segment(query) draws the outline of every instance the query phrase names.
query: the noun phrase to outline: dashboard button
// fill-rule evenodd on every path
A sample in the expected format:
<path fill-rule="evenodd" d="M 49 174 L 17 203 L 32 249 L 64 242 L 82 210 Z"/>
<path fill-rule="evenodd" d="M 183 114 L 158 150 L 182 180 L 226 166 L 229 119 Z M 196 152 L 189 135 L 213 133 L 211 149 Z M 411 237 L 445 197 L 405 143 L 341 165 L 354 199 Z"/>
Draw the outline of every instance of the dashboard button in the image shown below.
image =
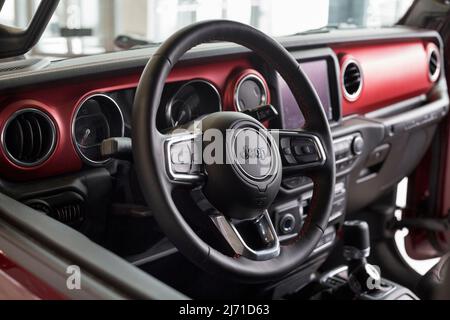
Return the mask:
<path fill-rule="evenodd" d="M 297 222 L 294 216 L 294 215 L 287 213 L 289 214 L 284 215 L 281 219 L 279 224 L 279 228 L 282 234 L 285 235 L 291 234 L 296 228 Z"/>
<path fill-rule="evenodd" d="M 390 152 L 390 144 L 386 144 L 378 147 L 371 153 L 367 162 L 367 166 L 373 166 L 381 163 L 386 160 Z"/>
<path fill-rule="evenodd" d="M 355 137 L 352 143 L 352 150 L 355 155 L 360 155 L 363 153 L 364 149 L 365 143 L 364 139 L 360 136 L 356 136 L 358 137 Z"/>

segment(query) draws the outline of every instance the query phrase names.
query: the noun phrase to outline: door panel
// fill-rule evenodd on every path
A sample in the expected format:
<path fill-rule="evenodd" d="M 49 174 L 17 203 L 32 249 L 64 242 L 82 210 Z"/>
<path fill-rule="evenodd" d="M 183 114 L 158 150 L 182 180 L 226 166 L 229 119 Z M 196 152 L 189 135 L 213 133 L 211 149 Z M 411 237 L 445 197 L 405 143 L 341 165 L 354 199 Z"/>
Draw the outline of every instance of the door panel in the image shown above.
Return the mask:
<path fill-rule="evenodd" d="M 450 118 L 447 116 L 446 120 L 442 123 L 431 148 L 423 160 L 410 179 L 408 194 L 408 204 L 404 215 L 406 219 L 432 219 L 431 222 L 440 224 L 445 221 L 449 221 L 450 205 Z M 411 229 L 406 239 L 406 249 L 409 256 L 417 260 L 422 260 L 434 258 L 442 256 L 450 251 L 450 230 L 446 231 L 435 231 L 425 227 L 421 229 Z M 445 61 L 449 61 L 447 55 Z"/>

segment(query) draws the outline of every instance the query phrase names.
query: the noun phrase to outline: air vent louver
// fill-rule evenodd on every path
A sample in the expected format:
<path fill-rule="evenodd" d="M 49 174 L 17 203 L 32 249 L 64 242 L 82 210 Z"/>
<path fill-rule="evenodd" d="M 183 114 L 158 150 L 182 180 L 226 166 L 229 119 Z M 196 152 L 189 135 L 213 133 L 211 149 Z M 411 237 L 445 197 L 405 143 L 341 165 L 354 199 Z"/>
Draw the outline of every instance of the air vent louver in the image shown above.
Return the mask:
<path fill-rule="evenodd" d="M 361 69 L 357 63 L 353 61 L 349 61 L 344 68 L 343 79 L 344 90 L 345 96 L 349 101 L 354 101 L 358 99 L 361 93 L 363 84 L 363 78 Z"/>
<path fill-rule="evenodd" d="M 434 48 L 430 50 L 429 57 L 429 76 L 431 81 L 434 82 L 438 80 L 440 74 L 440 70 L 441 66 L 439 53 L 437 49 Z"/>
<path fill-rule="evenodd" d="M 84 213 L 81 204 L 71 204 L 73 205 L 68 205 L 63 207 L 57 208 L 56 208 L 51 216 L 55 219 L 65 224 L 75 228 L 80 225 L 81 225 L 84 220 Z"/>
<path fill-rule="evenodd" d="M 51 154 L 55 147 L 56 135 L 54 124 L 48 116 L 42 112 L 34 109 L 26 109 L 15 114 L 9 119 L 4 128 L 2 134 L 2 140 L 3 148 L 9 159 L 17 165 L 28 167 L 36 166 L 46 161 Z"/>

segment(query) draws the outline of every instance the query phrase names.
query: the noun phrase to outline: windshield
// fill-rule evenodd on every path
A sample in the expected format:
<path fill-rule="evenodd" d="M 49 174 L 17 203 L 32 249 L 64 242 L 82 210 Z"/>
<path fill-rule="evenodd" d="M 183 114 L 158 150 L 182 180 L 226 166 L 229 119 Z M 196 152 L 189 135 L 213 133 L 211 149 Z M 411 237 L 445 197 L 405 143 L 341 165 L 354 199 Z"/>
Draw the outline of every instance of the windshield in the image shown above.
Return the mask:
<path fill-rule="evenodd" d="M 394 25 L 411 5 L 414 0 L 248 0 L 61 0 L 56 13 L 49 24 L 41 41 L 30 54 L 60 57 L 68 57 L 103 53 L 113 51 L 130 49 L 140 46 L 153 45 L 162 42 L 179 29 L 194 22 L 212 19 L 229 19 L 249 24 L 273 36 L 283 36 L 311 31 L 316 32 L 324 32 L 332 28 L 376 28 Z M 5 24 L 24 27 L 31 18 L 40 0 L 6 0 L 0 15 L 0 22 Z"/>

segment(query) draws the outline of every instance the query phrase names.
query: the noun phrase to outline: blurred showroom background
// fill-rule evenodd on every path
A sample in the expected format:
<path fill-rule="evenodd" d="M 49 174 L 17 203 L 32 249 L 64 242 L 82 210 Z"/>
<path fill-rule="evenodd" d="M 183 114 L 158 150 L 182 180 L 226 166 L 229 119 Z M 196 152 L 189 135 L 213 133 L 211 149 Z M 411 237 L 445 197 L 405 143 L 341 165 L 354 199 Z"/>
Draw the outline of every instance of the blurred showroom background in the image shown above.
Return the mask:
<path fill-rule="evenodd" d="M 287 35 L 312 29 L 316 29 L 328 25 L 336 27 L 378 27 L 394 24 L 405 12 L 413 0 L 302 0 L 298 1 L 292 0 L 62 0 L 57 11 L 46 31 L 44 39 L 33 52 L 35 54 L 57 56 L 74 56 L 99 53 L 118 49 L 114 41 L 118 35 L 127 35 L 140 40 L 146 40 L 152 43 L 162 42 L 175 31 L 194 22 L 209 19 L 231 19 L 250 24 L 274 36 Z M 41 0 L 6 0 L 0 15 L 0 22 L 11 26 L 26 27 Z"/>

